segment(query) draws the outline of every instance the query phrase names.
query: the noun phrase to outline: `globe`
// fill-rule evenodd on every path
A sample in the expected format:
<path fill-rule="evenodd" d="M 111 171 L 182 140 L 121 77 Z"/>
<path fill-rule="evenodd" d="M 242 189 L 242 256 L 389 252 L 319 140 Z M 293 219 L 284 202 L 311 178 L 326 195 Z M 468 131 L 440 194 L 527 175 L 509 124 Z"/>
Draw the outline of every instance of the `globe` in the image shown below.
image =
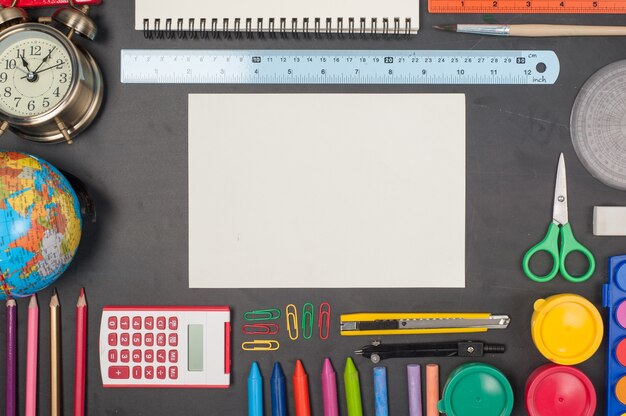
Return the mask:
<path fill-rule="evenodd" d="M 30 295 L 50 285 L 67 269 L 77 251 L 82 231 L 82 221 L 79 200 L 66 177 L 48 162 L 28 154 L 16 152 L 0 152 L 0 299 L 23 297 Z"/>

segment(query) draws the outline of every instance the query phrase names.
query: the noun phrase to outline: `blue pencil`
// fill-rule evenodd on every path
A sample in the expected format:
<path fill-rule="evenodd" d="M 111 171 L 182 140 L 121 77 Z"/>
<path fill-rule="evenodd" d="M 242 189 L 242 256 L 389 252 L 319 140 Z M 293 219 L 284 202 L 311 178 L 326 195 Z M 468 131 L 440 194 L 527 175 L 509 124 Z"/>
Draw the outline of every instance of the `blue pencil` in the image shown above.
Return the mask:
<path fill-rule="evenodd" d="M 248 416 L 263 416 L 263 380 L 257 362 L 253 362 L 250 371 L 248 379 Z"/>
<path fill-rule="evenodd" d="M 387 381 L 386 367 L 376 367 L 373 369 L 374 377 L 375 408 L 375 416 L 388 416 L 388 404 Z"/>
<path fill-rule="evenodd" d="M 271 391 L 272 416 L 287 416 L 286 391 L 286 386 L 284 373 L 279 363 L 277 361 L 274 365 L 270 381 Z"/>

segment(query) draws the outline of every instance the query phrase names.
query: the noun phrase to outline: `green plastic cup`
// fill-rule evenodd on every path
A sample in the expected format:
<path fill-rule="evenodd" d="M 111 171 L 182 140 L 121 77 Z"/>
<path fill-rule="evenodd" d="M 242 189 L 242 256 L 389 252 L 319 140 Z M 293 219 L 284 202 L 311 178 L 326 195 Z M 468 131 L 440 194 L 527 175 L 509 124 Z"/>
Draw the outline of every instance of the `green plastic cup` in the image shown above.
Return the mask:
<path fill-rule="evenodd" d="M 490 365 L 479 363 L 469 363 L 457 367 L 450 375 L 445 385 L 442 398 L 438 404 L 438 410 L 449 416 L 509 416 L 512 412 L 514 400 L 513 390 L 508 380 L 501 371 Z"/>

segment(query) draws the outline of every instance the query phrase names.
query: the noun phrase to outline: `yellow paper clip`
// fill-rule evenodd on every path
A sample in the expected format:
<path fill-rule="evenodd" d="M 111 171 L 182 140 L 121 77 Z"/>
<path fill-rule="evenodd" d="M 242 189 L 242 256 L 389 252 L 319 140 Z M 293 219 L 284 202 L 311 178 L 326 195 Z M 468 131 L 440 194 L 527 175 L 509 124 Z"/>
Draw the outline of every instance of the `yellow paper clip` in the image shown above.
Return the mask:
<path fill-rule="evenodd" d="M 297 310 L 295 304 L 289 304 L 286 308 L 286 321 L 287 329 L 289 337 L 292 341 L 298 339 L 299 335 L 298 329 L 298 325 Z"/>
<path fill-rule="evenodd" d="M 303 305 L 302 320 L 301 324 L 303 337 L 305 339 L 310 339 L 313 333 L 314 313 L 314 308 L 313 304 L 309 303 L 306 303 Z"/>
<path fill-rule="evenodd" d="M 244 319 L 247 321 L 257 321 L 274 320 L 280 318 L 281 314 L 279 309 L 272 308 L 270 309 L 257 310 L 249 311 L 244 313 Z"/>
<path fill-rule="evenodd" d="M 241 346 L 242 350 L 247 351 L 271 351 L 278 350 L 280 346 L 279 342 L 276 340 L 255 340 L 253 341 L 243 342 Z"/>

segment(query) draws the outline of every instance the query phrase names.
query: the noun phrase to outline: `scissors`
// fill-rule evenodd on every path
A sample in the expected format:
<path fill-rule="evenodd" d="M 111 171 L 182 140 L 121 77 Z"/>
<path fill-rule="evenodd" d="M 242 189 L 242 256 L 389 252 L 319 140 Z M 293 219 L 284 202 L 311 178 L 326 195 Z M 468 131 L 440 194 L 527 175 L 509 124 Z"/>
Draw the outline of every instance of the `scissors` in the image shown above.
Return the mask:
<path fill-rule="evenodd" d="M 543 240 L 528 250 L 523 259 L 523 270 L 527 277 L 537 282 L 546 282 L 551 280 L 559 273 L 567 280 L 571 282 L 581 282 L 590 278 L 595 269 L 595 259 L 592 253 L 575 239 L 570 225 L 568 221 L 567 190 L 565 162 L 562 152 L 559 159 L 556 178 L 552 221 Z M 553 266 L 551 271 L 544 276 L 538 276 L 531 271 L 529 266 L 532 255 L 542 251 L 547 252 L 553 258 Z M 566 257 L 573 252 L 579 252 L 585 256 L 588 262 L 588 271 L 580 276 L 573 276 L 566 269 Z M 560 233 L 560 249 L 558 239 Z"/>

